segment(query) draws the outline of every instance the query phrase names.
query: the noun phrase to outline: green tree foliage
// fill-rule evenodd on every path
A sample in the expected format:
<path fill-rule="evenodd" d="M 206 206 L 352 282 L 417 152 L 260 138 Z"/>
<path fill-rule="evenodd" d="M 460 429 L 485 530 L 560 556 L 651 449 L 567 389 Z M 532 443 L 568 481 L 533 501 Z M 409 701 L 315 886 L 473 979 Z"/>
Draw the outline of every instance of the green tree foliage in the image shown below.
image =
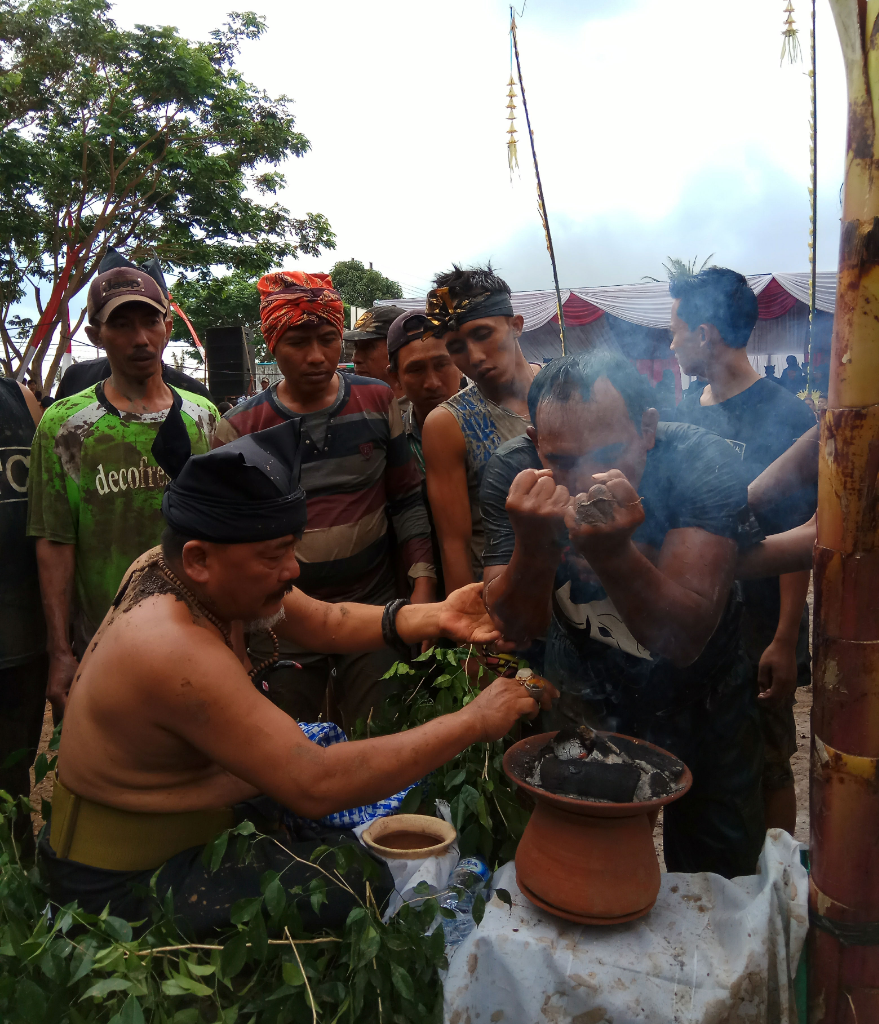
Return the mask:
<path fill-rule="evenodd" d="M 402 298 L 403 293 L 400 284 L 387 278 L 378 271 L 367 267 L 359 260 L 352 259 L 335 263 L 330 271 L 334 286 L 338 290 L 344 301 L 347 315 L 347 307 L 354 306 L 366 308 L 371 307 L 377 299 L 393 299 Z"/>
<path fill-rule="evenodd" d="M 52 906 L 37 870 L 22 863 L 11 837 L 14 817 L 30 810 L 26 800 L 16 802 L 0 790 L 0 1020 L 18 1024 L 295 1024 L 311 1020 L 335 1024 L 432 1024 L 442 1018 L 442 987 L 438 972 L 445 965 L 444 936 L 436 917 L 448 915 L 426 891 L 383 924 L 383 910 L 370 897 L 354 908 L 342 930 L 308 934 L 302 929 L 296 903 L 307 900 L 319 908 L 330 885 L 345 885 L 346 872 L 356 866 L 367 877 L 375 867 L 358 848 L 318 849 L 312 857 L 323 873 L 303 890 L 288 887 L 283 876 L 269 871 L 262 877 L 261 896 L 236 903 L 228 931 L 199 945 L 191 945 L 175 928 L 168 905 L 156 897 L 153 918 L 136 934 L 132 924 L 109 914 L 87 915 L 75 905 Z M 437 798 L 449 799 L 463 853 L 480 851 L 493 866 L 512 857 L 527 818 L 500 766 L 506 743 L 476 744 L 430 777 L 423 792 L 412 790 L 402 810 L 432 813 Z M 368 729 L 369 733 L 406 729 L 466 704 L 477 695 L 467 671 L 475 667 L 470 650 L 434 649 L 408 666 L 397 664 L 390 673 L 406 678 L 406 690 Z M 245 859 L 256 829 L 246 822 L 217 837 L 204 851 L 204 864 L 214 868 L 231 855 Z M 38 781 L 51 769 L 55 759 L 41 754 L 34 769 Z M 484 900 L 477 896 L 472 912 L 477 925 L 483 919 Z M 497 890 L 498 899 L 509 905 L 509 893 Z"/>
<path fill-rule="evenodd" d="M 0 207 L 0 330 L 7 373 L 20 363 L 22 342 L 13 322 L 15 304 L 31 289 L 41 314 L 47 289 L 61 300 L 57 320 L 65 322 L 71 301 L 92 278 L 109 244 L 124 250 L 134 261 L 155 255 L 172 268 L 197 271 L 219 265 L 254 276 L 300 253 L 316 254 L 335 243 L 327 220 L 318 213 L 296 218 L 273 198 L 285 181 L 277 166 L 288 157 L 305 155 L 310 142 L 296 130 L 287 96 L 273 98 L 244 79 L 234 66 L 242 42 L 260 38 L 266 23 L 253 13 L 236 13 L 204 43 L 188 41 L 170 27 L 141 26 L 122 31 L 110 17 L 110 0 L 0 0 L 0 179 L 4 200 Z M 53 336 L 50 330 L 34 361 L 37 377 Z"/>
<path fill-rule="evenodd" d="M 239 271 L 220 277 L 205 275 L 179 279 L 171 290 L 174 299 L 189 319 L 202 342 L 209 327 L 226 326 L 241 326 L 250 329 L 259 361 L 266 361 L 268 356 L 261 330 L 258 293 L 255 279 L 245 271 Z M 172 340 L 189 341 L 191 337 L 187 326 L 180 317 L 175 317 Z M 193 347 L 186 353 L 201 363 L 201 354 Z"/>

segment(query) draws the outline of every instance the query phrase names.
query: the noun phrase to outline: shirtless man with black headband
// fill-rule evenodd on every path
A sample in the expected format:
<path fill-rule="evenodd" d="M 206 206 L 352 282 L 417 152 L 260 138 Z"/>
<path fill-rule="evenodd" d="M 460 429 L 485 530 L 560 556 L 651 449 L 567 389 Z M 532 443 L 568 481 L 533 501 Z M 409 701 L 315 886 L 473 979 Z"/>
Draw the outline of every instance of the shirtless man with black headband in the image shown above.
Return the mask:
<path fill-rule="evenodd" d="M 227 925 L 233 902 L 260 893 L 260 876 L 267 870 L 284 871 L 285 888 L 308 883 L 316 869 L 297 863 L 272 838 L 257 841 L 250 864 L 238 865 L 227 855 L 214 874 L 201 865 L 204 844 L 253 810 L 239 805 L 262 794 L 306 820 L 388 797 L 443 764 L 472 743 L 500 739 L 520 717 L 537 714 L 535 699 L 515 680 L 499 679 L 460 711 L 398 735 L 323 747 L 309 741 L 295 722 L 262 695 L 244 647 L 244 624 L 257 622 L 285 638 L 335 652 L 376 649 L 383 644 L 412 644 L 444 634 L 460 642 L 487 643 L 498 638 L 483 608 L 480 584 L 463 589 L 441 604 L 413 605 L 397 600 L 384 607 L 321 603 L 292 588 L 298 574 L 296 539 L 305 525 L 305 496 L 298 484 L 298 421 L 289 421 L 174 466 L 173 423 L 161 434 L 153 453 L 174 479 L 162 500 L 167 527 L 162 544 L 132 565 L 72 684 L 61 740 L 50 837 L 40 844 L 53 900 L 62 905 L 76 898 L 83 909 L 98 913 L 109 903 L 111 912 L 132 921 L 150 919 L 148 903 L 131 885 L 147 886 L 158 868 L 158 896 L 170 890 L 183 929 L 195 937 Z M 306 928 L 342 924 L 354 901 L 343 889 L 330 886 L 319 916 L 305 899 L 299 909 Z M 318 844 L 354 841 L 350 833 L 310 827 L 283 843 L 306 862 Z M 390 873 L 380 864 L 381 882 L 372 886 L 378 900 L 390 890 Z"/>

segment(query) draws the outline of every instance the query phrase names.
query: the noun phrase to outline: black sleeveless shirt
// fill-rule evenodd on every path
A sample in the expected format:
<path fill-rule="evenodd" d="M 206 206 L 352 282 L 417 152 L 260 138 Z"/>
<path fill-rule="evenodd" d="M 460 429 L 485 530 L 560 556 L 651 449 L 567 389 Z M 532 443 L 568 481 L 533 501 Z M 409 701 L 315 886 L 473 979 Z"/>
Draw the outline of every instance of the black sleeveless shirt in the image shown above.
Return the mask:
<path fill-rule="evenodd" d="M 45 649 L 45 631 L 37 569 L 34 538 L 26 538 L 27 506 L 27 491 L 31 444 L 35 431 L 33 419 L 18 385 L 13 379 L 0 377 L 0 551 L 2 555 L 2 571 L 0 575 L 0 668 L 7 668 L 30 660 Z"/>

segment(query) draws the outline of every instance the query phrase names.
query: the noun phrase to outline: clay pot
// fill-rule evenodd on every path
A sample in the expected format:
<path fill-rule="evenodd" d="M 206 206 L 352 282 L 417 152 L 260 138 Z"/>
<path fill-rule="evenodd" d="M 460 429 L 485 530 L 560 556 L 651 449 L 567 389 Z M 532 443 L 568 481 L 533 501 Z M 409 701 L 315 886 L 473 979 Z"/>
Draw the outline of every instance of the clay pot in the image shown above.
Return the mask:
<path fill-rule="evenodd" d="M 455 828 L 441 818 L 415 814 L 397 814 L 377 819 L 362 833 L 361 838 L 367 846 L 382 857 L 388 859 L 417 860 L 444 855 L 457 836 Z M 392 836 L 396 833 L 409 836 L 422 835 L 426 838 L 424 845 L 417 847 L 408 844 L 402 849 L 386 845 L 386 837 Z"/>
<path fill-rule="evenodd" d="M 671 795 L 639 803 L 606 803 L 553 794 L 523 781 L 533 768 L 535 756 L 557 733 L 551 732 L 525 738 L 506 750 L 503 765 L 508 778 L 535 799 L 536 806 L 518 846 L 515 860 L 518 887 L 535 905 L 565 919 L 586 924 L 617 924 L 643 916 L 654 906 L 660 885 L 660 869 L 651 834 L 660 808 L 683 796 L 692 784 L 692 775 L 686 767 L 680 779 L 681 788 Z M 645 741 L 612 733 L 607 736 L 669 753 Z"/>

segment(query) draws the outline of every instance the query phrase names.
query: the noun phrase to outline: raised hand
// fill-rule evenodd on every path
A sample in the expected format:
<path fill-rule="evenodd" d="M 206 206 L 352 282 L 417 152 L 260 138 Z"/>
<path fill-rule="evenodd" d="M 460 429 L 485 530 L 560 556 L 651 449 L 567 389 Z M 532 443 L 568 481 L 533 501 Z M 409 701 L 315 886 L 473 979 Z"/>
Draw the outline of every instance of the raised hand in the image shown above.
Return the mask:
<path fill-rule="evenodd" d="M 461 644 L 486 644 L 495 642 L 501 638 L 501 634 L 492 621 L 486 609 L 483 599 L 483 582 L 468 585 L 452 592 L 445 600 L 437 606 L 439 613 L 439 635 L 449 638 Z"/>
<path fill-rule="evenodd" d="M 566 487 L 555 484 L 551 470 L 539 470 L 529 469 L 518 473 L 511 486 L 505 506 L 517 538 L 530 547 L 558 547 L 563 534 L 562 527 L 571 498 Z"/>
<path fill-rule="evenodd" d="M 595 484 L 587 494 L 578 494 L 571 503 L 565 516 L 565 522 L 573 548 L 592 564 L 624 548 L 645 517 L 640 497 L 621 471 L 614 469 L 594 475 Z"/>

